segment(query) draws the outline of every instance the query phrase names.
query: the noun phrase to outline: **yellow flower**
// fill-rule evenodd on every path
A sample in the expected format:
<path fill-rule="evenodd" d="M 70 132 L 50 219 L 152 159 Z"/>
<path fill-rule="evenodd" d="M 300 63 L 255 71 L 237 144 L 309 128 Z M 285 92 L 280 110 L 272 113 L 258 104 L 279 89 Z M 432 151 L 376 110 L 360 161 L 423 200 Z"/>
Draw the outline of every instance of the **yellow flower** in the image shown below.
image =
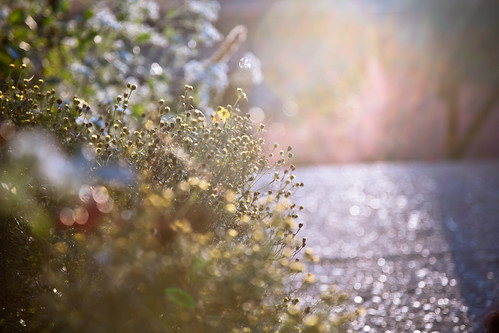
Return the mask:
<path fill-rule="evenodd" d="M 199 184 L 198 182 L 198 186 L 202 191 L 207 190 L 210 185 L 207 181 L 203 180 L 200 180 Z"/>
<path fill-rule="evenodd" d="M 309 273 L 308 273 L 305 279 L 305 282 L 311 284 L 313 284 L 315 281 L 315 276 Z"/>
<path fill-rule="evenodd" d="M 216 120 L 223 121 L 225 122 L 230 116 L 230 112 L 225 108 L 221 106 L 219 106 L 216 113 L 215 118 Z"/>
<path fill-rule="evenodd" d="M 319 320 L 318 316 L 313 314 L 306 315 L 303 321 L 306 326 L 312 327 L 316 325 L 318 325 L 317 324 Z"/>
<path fill-rule="evenodd" d="M 182 232 L 186 234 L 192 232 L 192 229 L 190 224 L 188 220 L 184 219 L 180 220 L 175 220 L 173 223 L 172 228 L 174 231 L 178 231 Z"/>
<path fill-rule="evenodd" d="M 226 210 L 230 213 L 234 213 L 238 210 L 237 209 L 235 205 L 231 203 L 230 203 L 228 204 L 227 204 L 225 208 L 226 208 Z"/>
<path fill-rule="evenodd" d="M 226 201 L 230 203 L 235 201 L 237 194 L 233 191 L 229 190 L 225 192 L 224 196 Z"/>
<path fill-rule="evenodd" d="M 294 261 L 296 262 L 291 263 L 289 267 L 290 267 L 292 271 L 299 272 L 303 272 L 305 268 L 305 265 L 302 263 L 298 261 Z"/>
<path fill-rule="evenodd" d="M 241 88 L 237 88 L 237 92 L 238 96 L 239 99 L 243 99 L 247 101 L 248 101 L 247 95 L 246 94 Z"/>
<path fill-rule="evenodd" d="M 357 312 L 360 316 L 364 316 L 366 315 L 366 311 L 365 308 L 361 307 L 360 306 L 357 310 Z"/>
<path fill-rule="evenodd" d="M 250 222 L 251 218 L 247 215 L 246 214 L 242 216 L 241 217 L 241 222 L 246 223 Z"/>

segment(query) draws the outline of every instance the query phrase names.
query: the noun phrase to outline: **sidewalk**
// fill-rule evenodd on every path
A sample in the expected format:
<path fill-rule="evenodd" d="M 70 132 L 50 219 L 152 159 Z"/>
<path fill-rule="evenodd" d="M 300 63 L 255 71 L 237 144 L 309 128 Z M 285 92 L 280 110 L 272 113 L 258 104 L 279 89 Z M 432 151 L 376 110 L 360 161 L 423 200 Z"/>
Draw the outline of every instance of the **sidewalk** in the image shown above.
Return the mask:
<path fill-rule="evenodd" d="M 489 162 L 380 164 L 308 167 L 298 169 L 296 175 L 306 186 L 295 195 L 295 202 L 306 207 L 301 215 L 305 226 L 302 237 L 307 237 L 308 243 L 321 257 L 321 262 L 312 269 L 319 282 L 326 284 L 335 284 L 352 295 L 354 302 L 366 309 L 367 315 L 352 323 L 352 331 L 380 332 L 480 332 L 480 323 L 488 310 L 499 305 L 499 162 Z"/>

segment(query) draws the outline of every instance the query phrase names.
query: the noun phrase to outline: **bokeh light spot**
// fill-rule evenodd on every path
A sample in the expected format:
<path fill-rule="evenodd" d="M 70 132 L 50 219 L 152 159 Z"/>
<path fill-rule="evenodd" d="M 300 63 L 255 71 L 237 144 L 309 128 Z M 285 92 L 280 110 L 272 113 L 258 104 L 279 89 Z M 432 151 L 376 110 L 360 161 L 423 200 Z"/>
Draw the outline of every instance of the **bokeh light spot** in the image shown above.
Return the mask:
<path fill-rule="evenodd" d="M 92 190 L 91 186 L 87 185 L 82 185 L 79 190 L 79 197 L 81 201 L 86 203 L 89 202 L 92 198 Z"/>
<path fill-rule="evenodd" d="M 265 119 L 265 113 L 261 108 L 257 107 L 251 107 L 248 112 L 250 116 L 250 119 L 255 123 L 262 123 Z"/>
<path fill-rule="evenodd" d="M 60 218 L 61 223 L 67 226 L 72 226 L 75 222 L 72 209 L 66 207 L 62 209 L 59 215 L 59 220 Z"/>
<path fill-rule="evenodd" d="M 242 69 L 250 69 L 252 68 L 252 64 L 251 60 L 247 57 L 244 57 L 240 59 L 239 63 L 239 67 Z"/>
<path fill-rule="evenodd" d="M 100 212 L 105 213 L 109 213 L 113 210 L 114 206 L 114 201 L 110 198 L 107 199 L 109 200 L 102 202 L 97 202 L 97 207 Z"/>
<path fill-rule="evenodd" d="M 289 117 L 292 117 L 297 115 L 299 107 L 297 103 L 291 100 L 286 100 L 283 104 L 282 110 L 283 114 Z"/>
<path fill-rule="evenodd" d="M 163 69 L 158 63 L 154 62 L 151 66 L 150 70 L 150 74 L 154 76 L 157 76 L 162 74 L 163 73 Z"/>
<path fill-rule="evenodd" d="M 86 224 L 89 218 L 89 214 L 87 210 L 84 207 L 80 206 L 73 210 L 74 219 L 76 223 L 81 225 Z"/>
<path fill-rule="evenodd" d="M 92 196 L 94 200 L 97 204 L 105 204 L 109 199 L 109 194 L 107 188 L 103 186 L 94 186 L 92 189 Z"/>

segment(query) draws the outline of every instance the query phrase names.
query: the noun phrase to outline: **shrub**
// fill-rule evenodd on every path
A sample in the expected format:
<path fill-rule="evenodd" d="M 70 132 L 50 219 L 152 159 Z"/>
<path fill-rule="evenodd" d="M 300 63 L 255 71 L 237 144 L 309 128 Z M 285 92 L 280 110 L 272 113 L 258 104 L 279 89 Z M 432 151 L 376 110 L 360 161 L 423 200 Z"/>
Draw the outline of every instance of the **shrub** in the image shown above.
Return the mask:
<path fill-rule="evenodd" d="M 306 263 L 319 260 L 298 235 L 303 224 L 295 222 L 302 207 L 291 202 L 292 193 L 302 185 L 292 173 L 294 166 L 290 165 L 291 149 L 280 150 L 274 145 L 275 163 L 262 150 L 263 140 L 257 137 L 264 125 L 256 126 L 239 108 L 239 100 L 247 98 L 243 90 L 238 90 L 238 99 L 234 104 L 220 107 L 211 118 L 188 106 L 193 87 L 186 85 L 178 103 L 159 102 L 154 109 L 138 119 L 125 113 L 137 86 L 130 84 L 112 108 L 94 107 L 75 97 L 70 102 L 57 98 L 55 90 L 43 91 L 43 81 L 15 80 L 8 76 L 8 89 L 0 93 L 0 152 L 1 168 L 0 195 L 2 279 L 2 325 L 12 331 L 121 332 L 297 332 L 338 332 L 352 316 L 343 304 L 347 296 L 332 290 L 309 303 L 302 301 L 315 278 L 306 271 Z"/>
<path fill-rule="evenodd" d="M 19 66 L 23 62 L 30 64 L 30 74 L 35 75 L 35 79 L 44 78 L 48 87 L 59 89 L 65 98 L 70 98 L 75 95 L 105 104 L 122 90 L 122 82 L 132 82 L 140 85 L 135 97 L 141 99 L 135 109 L 139 114 L 151 102 L 166 97 L 171 100 L 182 92 L 182 87 L 186 80 L 199 86 L 200 92 L 196 97 L 197 102 L 205 106 L 221 95 L 228 85 L 227 73 L 229 69 L 223 56 L 211 57 L 206 51 L 223 38 L 213 25 L 217 19 L 220 7 L 216 0 L 172 1 L 158 5 L 158 1 L 150 0 L 85 1 L 53 0 L 36 0 L 20 1 L 6 0 L 0 6 L 0 73 L 9 73 L 9 64 L 14 63 Z M 0 88 L 6 90 L 1 81 Z"/>

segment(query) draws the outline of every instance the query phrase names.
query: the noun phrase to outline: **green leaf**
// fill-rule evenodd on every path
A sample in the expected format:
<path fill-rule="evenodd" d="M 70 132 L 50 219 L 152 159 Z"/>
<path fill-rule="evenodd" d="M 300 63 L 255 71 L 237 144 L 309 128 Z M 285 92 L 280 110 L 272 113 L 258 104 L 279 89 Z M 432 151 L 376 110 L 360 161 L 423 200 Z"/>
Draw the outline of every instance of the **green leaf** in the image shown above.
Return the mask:
<path fill-rule="evenodd" d="M 145 111 L 145 107 L 141 105 L 135 105 L 133 108 L 133 114 L 138 117 L 140 117 Z"/>
<path fill-rule="evenodd" d="M 165 291 L 166 296 L 173 302 L 178 305 L 182 307 L 191 309 L 195 308 L 195 304 L 194 300 L 191 295 L 181 289 L 177 288 L 166 288 Z"/>
<path fill-rule="evenodd" d="M 175 36 L 175 31 L 172 27 L 168 26 L 164 29 L 164 33 L 165 37 L 167 37 L 169 41 L 170 40 Z"/>
<path fill-rule="evenodd" d="M 41 22 L 41 25 L 46 27 L 52 25 L 54 22 L 54 17 L 52 16 L 46 16 L 48 17 L 44 17 Z"/>
<path fill-rule="evenodd" d="M 94 12 L 92 10 L 88 9 L 84 11 L 83 16 L 84 21 L 86 21 L 92 17 L 94 16 Z"/>
<path fill-rule="evenodd" d="M 53 226 L 52 220 L 48 213 L 42 209 L 36 207 L 32 207 L 33 212 L 30 212 L 29 221 L 34 235 L 41 238 L 45 238 L 49 236 L 51 227 Z"/>
<path fill-rule="evenodd" d="M 17 25 L 21 24 L 24 20 L 24 13 L 22 9 L 18 8 L 18 9 L 13 10 L 8 19 L 10 24 L 13 25 Z"/>
<path fill-rule="evenodd" d="M 66 0 L 62 1 L 62 2 L 60 6 L 60 10 L 64 12 L 67 12 L 69 10 L 70 6 L 70 2 L 69 0 Z"/>
<path fill-rule="evenodd" d="M 173 8 L 171 9 L 167 12 L 166 17 L 169 19 L 173 18 L 176 14 L 176 10 L 177 9 Z"/>
<path fill-rule="evenodd" d="M 58 12 L 65 12 L 69 9 L 70 5 L 68 0 L 60 0 L 62 1 L 57 1 L 54 7 L 54 11 L 57 13 Z"/>
<path fill-rule="evenodd" d="M 141 44 L 146 42 L 150 40 L 151 36 L 149 33 L 140 33 L 136 38 L 136 42 L 137 44 Z"/>

